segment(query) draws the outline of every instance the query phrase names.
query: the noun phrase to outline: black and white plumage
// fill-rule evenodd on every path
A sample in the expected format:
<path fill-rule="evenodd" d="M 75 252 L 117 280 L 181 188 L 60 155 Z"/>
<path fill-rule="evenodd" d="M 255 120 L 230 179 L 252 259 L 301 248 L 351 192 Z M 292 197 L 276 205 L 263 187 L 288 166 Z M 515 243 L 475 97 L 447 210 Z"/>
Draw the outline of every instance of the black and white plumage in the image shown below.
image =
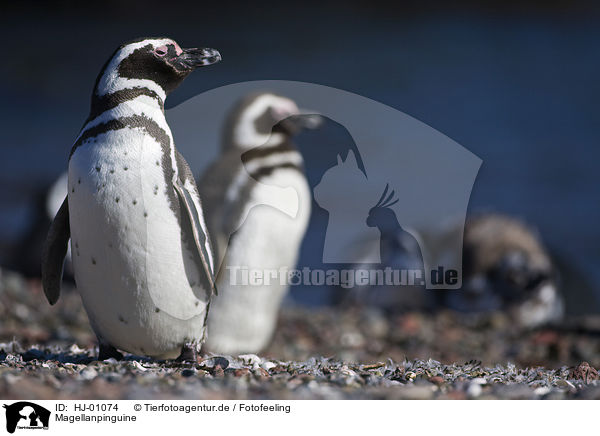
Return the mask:
<path fill-rule="evenodd" d="M 42 276 L 44 290 L 51 305 L 59 299 L 62 266 L 70 237 L 76 284 L 92 326 L 100 342 L 100 359 L 118 355 L 117 348 L 131 353 L 159 358 L 193 357 L 204 339 L 207 312 L 214 287 L 214 261 L 196 185 L 186 161 L 177 151 L 164 115 L 164 99 L 197 67 L 220 61 L 220 54 L 214 49 L 181 49 L 175 41 L 167 38 L 146 38 L 122 45 L 109 59 L 97 78 L 92 95 L 91 112 L 72 148 L 68 168 L 68 195 L 52 223 L 43 255 Z"/>
<path fill-rule="evenodd" d="M 481 312 L 501 310 L 509 314 L 518 325 L 525 327 L 535 327 L 562 319 L 564 312 L 564 299 L 558 287 L 558 272 L 547 250 L 532 229 L 518 219 L 500 214 L 487 213 L 473 216 L 466 221 L 464 229 L 463 258 L 463 285 L 460 291 L 444 291 L 440 293 L 446 306 L 464 312 Z"/>
<path fill-rule="evenodd" d="M 287 98 L 269 93 L 257 93 L 242 99 L 230 113 L 223 132 L 221 156 L 206 170 L 199 183 L 201 197 L 206 207 L 208 227 L 221 263 L 217 281 L 219 296 L 213 300 L 209 314 L 207 348 L 212 351 L 222 353 L 258 352 L 267 345 L 274 331 L 280 305 L 288 289 L 287 283 L 281 283 L 278 277 L 267 284 L 256 286 L 240 284 L 242 277 L 237 275 L 238 282 L 231 282 L 232 266 L 261 271 L 293 269 L 296 264 L 300 247 L 310 216 L 311 194 L 303 169 L 303 158 L 292 142 L 292 136 L 301 129 L 315 127 L 321 122 L 318 115 L 302 115 L 295 102 Z"/>

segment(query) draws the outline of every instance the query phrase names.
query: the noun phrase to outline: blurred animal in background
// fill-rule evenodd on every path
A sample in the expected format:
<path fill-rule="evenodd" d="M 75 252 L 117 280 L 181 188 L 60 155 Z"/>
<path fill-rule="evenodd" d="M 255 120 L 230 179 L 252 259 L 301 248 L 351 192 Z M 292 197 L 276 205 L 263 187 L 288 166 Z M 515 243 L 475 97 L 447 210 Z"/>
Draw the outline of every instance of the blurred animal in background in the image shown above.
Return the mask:
<path fill-rule="evenodd" d="M 136 354 L 194 361 L 205 337 L 207 312 L 214 287 L 214 262 L 196 184 L 186 161 L 176 150 L 164 113 L 164 99 L 196 68 L 221 61 L 220 53 L 213 49 L 182 49 L 174 40 L 163 38 L 147 38 L 121 45 L 109 59 L 98 76 L 92 93 L 90 114 L 72 148 L 68 168 L 68 192 L 50 228 L 42 258 L 42 281 L 45 294 L 52 305 L 59 299 L 63 264 L 70 238 L 76 283 L 92 327 L 99 340 L 99 359 L 123 357 L 116 348 Z"/>
<path fill-rule="evenodd" d="M 46 214 L 46 202 L 47 188 L 36 186 L 27 186 L 27 188 L 4 190 L 0 194 L 0 202 L 3 206 L 0 210 L 0 261 L 2 268 L 18 272 L 27 277 L 40 277 L 41 251 L 51 221 Z"/>
<path fill-rule="evenodd" d="M 22 192 L 18 194 L 23 200 L 19 208 L 14 206 L 10 210 L 13 214 L 22 216 L 14 218 L 16 222 L 12 225 L 8 224 L 11 220 L 6 217 L 1 221 L 5 224 L 3 230 L 10 234 L 10 239 L 0 234 L 0 264 L 5 268 L 22 274 L 27 277 L 38 279 L 41 275 L 41 258 L 42 248 L 52 221 L 58 212 L 67 193 L 67 172 L 63 172 L 53 183 L 42 182 L 39 186 L 29 188 L 27 193 Z M 73 272 L 69 248 L 64 269 L 64 278 L 73 281 Z"/>
<path fill-rule="evenodd" d="M 496 310 L 507 311 L 522 327 L 535 327 L 549 322 L 560 321 L 564 312 L 563 298 L 557 287 L 558 275 L 549 254 L 533 231 L 518 219 L 498 214 L 482 214 L 468 219 L 465 224 L 463 254 L 463 287 L 457 291 L 439 291 L 438 295 L 447 307 L 463 312 L 486 312 Z"/>
<path fill-rule="evenodd" d="M 249 95 L 239 101 L 230 113 L 224 127 L 220 156 L 206 171 L 199 180 L 200 194 L 206 211 L 209 233 L 214 241 L 220 266 L 217 281 L 218 297 L 213 300 L 209 314 L 207 347 L 210 351 L 231 354 L 260 351 L 269 343 L 275 328 L 279 307 L 288 289 L 287 276 L 254 285 L 244 282 L 243 271 L 259 271 L 262 277 L 266 270 L 294 269 L 310 214 L 311 196 L 304 172 L 302 157 L 291 138 L 305 128 L 312 129 L 320 124 L 320 116 L 299 109 L 295 102 L 285 97 L 266 92 Z"/>

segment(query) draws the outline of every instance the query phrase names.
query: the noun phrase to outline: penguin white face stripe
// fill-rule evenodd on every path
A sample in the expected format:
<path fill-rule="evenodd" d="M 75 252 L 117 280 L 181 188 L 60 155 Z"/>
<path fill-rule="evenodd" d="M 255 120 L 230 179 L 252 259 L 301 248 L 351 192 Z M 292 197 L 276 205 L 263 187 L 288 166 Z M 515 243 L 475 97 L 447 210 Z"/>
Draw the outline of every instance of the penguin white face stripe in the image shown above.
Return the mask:
<path fill-rule="evenodd" d="M 110 86 L 106 86 L 101 96 L 136 87 L 149 89 L 158 95 L 163 102 L 166 98 L 166 94 L 162 87 L 152 80 L 136 79 L 117 78 L 111 82 Z"/>
<path fill-rule="evenodd" d="M 110 93 L 129 88 L 137 87 L 149 89 L 153 91 L 164 101 L 166 97 L 166 93 L 162 87 L 152 80 L 146 79 L 138 79 L 120 78 L 118 71 L 118 67 L 120 63 L 137 50 L 149 44 L 156 48 L 160 47 L 167 44 L 174 44 L 174 41 L 167 39 L 147 39 L 138 42 L 129 44 L 122 48 L 115 54 L 106 67 L 101 77 L 95 90 L 95 94 L 100 97 Z"/>
<path fill-rule="evenodd" d="M 116 107 L 128 101 L 131 101 L 140 97 L 147 96 L 156 102 L 148 104 L 157 104 L 161 111 L 164 112 L 164 103 L 158 95 L 153 91 L 147 88 L 134 87 L 121 90 L 101 97 L 94 97 L 92 101 L 92 106 L 90 114 L 86 122 L 89 122 L 99 116 L 103 113 Z"/>
<path fill-rule="evenodd" d="M 233 145 L 244 148 L 255 147 L 263 145 L 270 145 L 277 144 L 284 140 L 284 136 L 280 133 L 262 132 L 257 131 L 256 121 L 268 111 L 272 117 L 272 123 L 273 125 L 291 115 L 297 114 L 300 112 L 297 106 L 292 100 L 272 94 L 263 94 L 258 97 L 242 110 L 240 114 L 233 133 Z"/>

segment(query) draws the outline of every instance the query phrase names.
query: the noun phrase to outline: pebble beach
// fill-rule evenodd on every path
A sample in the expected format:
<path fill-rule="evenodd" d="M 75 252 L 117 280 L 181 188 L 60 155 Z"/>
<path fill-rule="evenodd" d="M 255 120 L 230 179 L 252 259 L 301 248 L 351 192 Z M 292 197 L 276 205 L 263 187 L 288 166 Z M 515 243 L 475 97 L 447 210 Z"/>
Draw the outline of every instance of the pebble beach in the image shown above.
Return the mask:
<path fill-rule="evenodd" d="M 600 366 L 600 316 L 570 318 L 558 326 L 548 326 L 532 330 L 521 330 L 501 313 L 473 316 L 447 311 L 432 313 L 407 313 L 390 316 L 369 307 L 318 308 L 285 306 L 281 313 L 276 334 L 269 348 L 259 355 L 221 356 L 205 352 L 196 364 L 159 361 L 127 354 L 123 361 L 96 361 L 97 348 L 78 294 L 67 286 L 58 304 L 52 307 L 47 304 L 38 280 L 26 279 L 16 273 L 1 271 L 0 280 L 0 399 L 362 399 L 600 399 L 600 382 L 597 370 Z"/>

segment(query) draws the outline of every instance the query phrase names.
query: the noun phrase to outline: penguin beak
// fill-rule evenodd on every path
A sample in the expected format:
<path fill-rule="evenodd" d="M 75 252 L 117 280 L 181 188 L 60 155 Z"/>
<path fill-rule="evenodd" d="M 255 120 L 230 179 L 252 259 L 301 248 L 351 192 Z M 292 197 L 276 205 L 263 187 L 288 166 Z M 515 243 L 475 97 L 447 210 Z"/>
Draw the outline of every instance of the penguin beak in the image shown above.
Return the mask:
<path fill-rule="evenodd" d="M 220 53 L 216 50 L 211 48 L 190 48 L 188 49 L 183 49 L 182 53 L 175 59 L 175 63 L 178 68 L 184 70 L 191 71 L 197 68 L 214 64 L 222 60 Z"/>
<path fill-rule="evenodd" d="M 289 135 L 297 135 L 303 130 L 308 129 L 312 130 L 317 128 L 323 123 L 323 117 L 313 111 L 300 111 L 299 113 L 289 116 L 278 123 L 273 127 L 273 131 L 283 133 Z"/>
<path fill-rule="evenodd" d="M 288 118 L 283 122 L 290 125 L 292 131 L 295 132 L 306 129 L 310 130 L 314 130 L 322 125 L 324 120 L 322 116 L 314 111 L 306 110 L 301 109 L 298 114 L 293 115 Z"/>
<path fill-rule="evenodd" d="M 324 120 L 323 116 L 315 111 L 308 110 L 304 109 L 300 109 L 299 114 L 295 117 L 300 126 L 300 128 L 312 130 L 318 128 L 323 124 Z"/>

